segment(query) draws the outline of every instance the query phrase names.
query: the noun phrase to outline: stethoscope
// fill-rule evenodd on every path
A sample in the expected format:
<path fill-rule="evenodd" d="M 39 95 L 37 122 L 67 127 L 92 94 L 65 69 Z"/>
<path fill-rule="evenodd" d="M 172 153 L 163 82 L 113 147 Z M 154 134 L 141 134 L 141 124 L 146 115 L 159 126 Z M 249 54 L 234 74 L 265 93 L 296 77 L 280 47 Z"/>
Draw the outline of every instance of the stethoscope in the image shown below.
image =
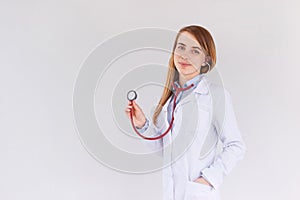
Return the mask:
<path fill-rule="evenodd" d="M 174 111 L 176 106 L 176 102 L 177 96 L 178 96 L 180 92 L 187 90 L 193 87 L 194 85 L 195 84 L 191 84 L 190 86 L 183 88 L 181 88 L 177 87 L 173 82 L 172 85 L 173 87 L 176 91 L 173 103 L 172 116 L 168 129 L 162 134 L 156 137 L 147 137 L 139 133 L 136 128 L 133 122 L 132 112 L 130 112 L 130 114 L 131 124 L 134 130 L 138 135 L 144 139 L 149 140 L 156 140 L 161 138 L 165 136 L 171 129 L 173 124 L 174 118 Z M 131 102 L 137 98 L 137 94 L 136 91 L 132 90 L 130 90 L 127 94 L 127 98 L 130 102 L 130 105 L 134 104 Z"/>

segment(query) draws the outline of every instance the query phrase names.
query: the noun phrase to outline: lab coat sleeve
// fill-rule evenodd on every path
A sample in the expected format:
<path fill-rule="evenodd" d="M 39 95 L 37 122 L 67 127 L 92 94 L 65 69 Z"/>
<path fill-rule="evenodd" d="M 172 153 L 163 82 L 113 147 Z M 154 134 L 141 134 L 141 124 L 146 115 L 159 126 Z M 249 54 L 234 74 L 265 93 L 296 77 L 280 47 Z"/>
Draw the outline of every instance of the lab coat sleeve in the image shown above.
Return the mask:
<path fill-rule="evenodd" d="M 214 117 L 213 124 L 220 137 L 220 139 L 222 142 L 222 151 L 215 158 L 211 165 L 201 171 L 200 175 L 209 182 L 211 183 L 214 188 L 218 188 L 222 184 L 224 176 L 228 175 L 229 173 L 244 156 L 246 149 L 246 147 L 238 127 L 232 104 L 231 96 L 227 90 L 225 90 L 225 103 L 222 105 L 225 105 L 225 114 Z"/>
<path fill-rule="evenodd" d="M 156 137 L 160 135 L 161 134 L 164 127 L 161 119 L 159 115 L 158 120 L 157 126 L 151 121 L 147 119 L 146 123 L 141 129 L 137 129 L 140 133 L 147 137 Z M 163 156 L 163 139 L 161 138 L 157 140 L 148 140 L 141 138 L 142 143 L 153 153 L 154 153 L 159 156 Z"/>
<path fill-rule="evenodd" d="M 149 125 L 149 121 L 147 118 L 146 121 L 145 125 L 141 128 L 136 127 L 136 128 L 138 131 L 138 132 L 142 134 L 143 133 L 148 129 Z"/>

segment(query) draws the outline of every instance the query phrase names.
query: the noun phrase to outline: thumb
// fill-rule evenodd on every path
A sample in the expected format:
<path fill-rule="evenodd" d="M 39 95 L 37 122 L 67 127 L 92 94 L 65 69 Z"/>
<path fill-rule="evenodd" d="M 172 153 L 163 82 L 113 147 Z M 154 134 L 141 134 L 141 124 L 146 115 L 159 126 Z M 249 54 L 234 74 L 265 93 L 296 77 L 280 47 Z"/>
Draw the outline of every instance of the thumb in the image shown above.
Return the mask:
<path fill-rule="evenodd" d="M 137 103 L 134 101 L 133 100 L 133 105 L 134 109 L 141 110 Z"/>

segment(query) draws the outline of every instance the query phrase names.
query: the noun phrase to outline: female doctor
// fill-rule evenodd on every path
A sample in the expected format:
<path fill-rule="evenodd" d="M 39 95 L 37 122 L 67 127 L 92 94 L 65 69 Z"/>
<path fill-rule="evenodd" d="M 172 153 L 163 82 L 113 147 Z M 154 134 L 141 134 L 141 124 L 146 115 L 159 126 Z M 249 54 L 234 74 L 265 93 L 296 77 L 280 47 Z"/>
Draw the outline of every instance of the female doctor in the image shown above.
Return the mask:
<path fill-rule="evenodd" d="M 144 133 L 148 128 L 153 135 L 157 136 L 163 133 L 168 127 L 172 118 L 173 104 L 176 88 L 186 88 L 192 85 L 189 89 L 181 91 L 176 98 L 174 117 L 174 122 L 170 133 L 158 140 L 146 141 L 156 149 L 164 149 L 163 156 L 167 157 L 171 155 L 172 164 L 163 169 L 163 184 L 164 200 L 220 200 L 219 188 L 223 181 L 223 179 L 244 156 L 246 148 L 238 128 L 232 104 L 230 95 L 227 90 L 221 86 L 214 83 L 210 82 L 206 74 L 213 69 L 216 63 L 216 51 L 214 42 L 210 33 L 204 28 L 200 26 L 192 25 L 182 28 L 177 34 L 169 62 L 168 71 L 165 88 L 158 105 L 155 110 L 151 123 L 145 116 L 139 105 L 134 101 L 125 108 L 125 114 L 130 118 L 130 112 L 132 112 L 133 121 L 135 126 L 140 133 Z M 183 124 L 187 124 L 192 129 L 187 130 L 183 128 Z M 177 154 L 177 160 L 172 160 L 173 156 Z M 195 121 L 196 125 L 192 125 L 191 121 Z M 220 142 L 223 149 L 218 148 Z M 187 143 L 184 138 L 186 138 L 190 138 Z M 174 154 L 176 147 L 178 151 Z M 171 148 L 171 153 L 167 149 Z"/>

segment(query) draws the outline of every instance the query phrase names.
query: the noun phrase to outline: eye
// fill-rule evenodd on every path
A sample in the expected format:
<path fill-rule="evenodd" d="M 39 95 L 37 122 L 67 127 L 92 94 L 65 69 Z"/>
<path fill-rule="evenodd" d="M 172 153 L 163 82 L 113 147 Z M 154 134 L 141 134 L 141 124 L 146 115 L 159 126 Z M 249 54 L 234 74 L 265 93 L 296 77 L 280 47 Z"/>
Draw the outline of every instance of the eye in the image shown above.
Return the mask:
<path fill-rule="evenodd" d="M 185 49 L 184 46 L 178 46 L 177 49 L 184 50 Z"/>
<path fill-rule="evenodd" d="M 197 50 L 192 50 L 192 53 L 195 54 L 199 54 L 201 52 Z"/>

